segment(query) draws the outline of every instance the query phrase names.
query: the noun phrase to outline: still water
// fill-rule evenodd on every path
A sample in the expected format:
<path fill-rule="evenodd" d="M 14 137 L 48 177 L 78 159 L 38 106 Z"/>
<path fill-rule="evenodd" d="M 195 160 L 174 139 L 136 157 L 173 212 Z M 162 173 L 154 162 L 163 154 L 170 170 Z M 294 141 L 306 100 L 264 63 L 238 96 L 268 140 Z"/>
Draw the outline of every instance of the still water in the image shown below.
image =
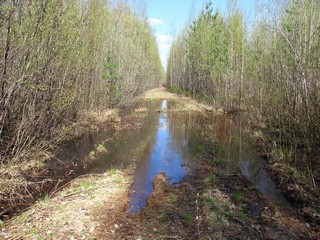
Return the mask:
<path fill-rule="evenodd" d="M 223 116 L 218 116 L 211 113 L 205 115 L 189 111 L 175 111 L 175 103 L 164 100 L 160 102 L 145 103 L 141 105 L 147 110 L 139 116 L 143 119 L 143 124 L 138 127 L 118 132 L 109 129 L 91 134 L 79 141 L 72 143 L 64 150 L 57 154 L 60 162 L 66 159 L 74 159 L 75 163 L 86 156 L 99 144 L 103 144 L 108 152 L 82 167 L 71 170 L 70 177 L 92 172 L 101 172 L 113 168 L 130 168 L 134 170 L 132 187 L 128 212 L 133 213 L 141 211 L 146 205 L 147 199 L 153 191 L 153 181 L 158 174 L 164 172 L 168 179 L 169 184 L 177 184 L 183 180 L 193 168 L 193 164 L 205 155 L 213 155 L 215 160 L 240 169 L 243 175 L 248 178 L 255 187 L 268 199 L 279 204 L 286 204 L 283 196 L 276 190 L 275 185 L 263 167 L 263 159 L 258 156 L 243 139 L 241 121 Z M 110 136 L 116 136 L 111 142 Z M 136 114 L 129 111 L 125 114 Z"/>
<path fill-rule="evenodd" d="M 158 174 L 165 173 L 170 184 L 179 183 L 186 174 L 186 171 L 184 163 L 190 160 L 188 154 L 181 155 L 187 148 L 183 150 L 177 147 L 174 140 L 171 135 L 170 130 L 169 119 L 167 111 L 167 102 L 165 99 L 162 103 L 157 130 L 155 137 L 155 142 L 149 155 L 145 161 L 137 166 L 133 180 L 132 191 L 129 207 L 129 212 L 139 212 L 146 204 L 147 199 L 153 191 L 153 181 Z"/>

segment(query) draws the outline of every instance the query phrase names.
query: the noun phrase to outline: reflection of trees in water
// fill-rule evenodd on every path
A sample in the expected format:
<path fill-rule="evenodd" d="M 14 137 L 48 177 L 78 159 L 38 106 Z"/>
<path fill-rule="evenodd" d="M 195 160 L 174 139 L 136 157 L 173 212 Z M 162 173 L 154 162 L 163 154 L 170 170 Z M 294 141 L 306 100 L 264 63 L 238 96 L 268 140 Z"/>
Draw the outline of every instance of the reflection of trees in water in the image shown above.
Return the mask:
<path fill-rule="evenodd" d="M 190 154 L 192 155 L 201 152 L 205 150 L 205 146 L 204 146 L 206 138 L 207 132 L 205 128 L 206 124 L 206 120 L 201 114 L 192 112 L 168 112 L 169 123 L 170 133 L 175 146 L 177 147 L 181 154 L 184 158 Z"/>
<path fill-rule="evenodd" d="M 168 112 L 170 132 L 175 145 L 184 157 L 188 156 L 190 154 L 204 153 L 213 150 L 218 153 L 216 156 L 221 161 L 229 162 L 231 160 L 233 161 L 239 159 L 240 155 L 240 146 L 239 125 L 225 116 L 215 115 L 210 116 L 199 113 L 191 112 L 174 112 Z"/>
<path fill-rule="evenodd" d="M 108 165 L 113 164 L 117 166 L 123 163 L 126 164 L 130 164 L 133 159 L 131 158 L 135 157 L 137 161 L 140 161 L 147 158 L 150 154 L 152 147 L 156 142 L 155 135 L 159 124 L 158 120 L 158 116 L 154 115 L 149 115 L 144 118 L 143 127 L 140 127 L 128 130 L 123 131 L 118 134 L 117 139 L 113 142 L 109 143 L 109 146 L 107 146 L 108 154 L 105 155 L 102 160 Z"/>
<path fill-rule="evenodd" d="M 240 167 L 242 174 L 248 178 L 258 190 L 264 194 L 270 199 L 279 202 L 283 202 L 283 198 L 277 191 L 274 184 L 267 173 L 262 167 L 261 160 L 247 144 L 242 142 L 242 130 L 243 124 L 239 118 L 232 119 L 225 116 L 207 116 L 190 112 L 186 113 L 169 112 L 168 114 L 170 126 L 170 133 L 175 145 L 183 155 L 184 157 L 191 153 L 191 154 L 207 152 L 214 148 L 215 156 L 214 155 L 216 161 L 222 163 L 225 171 L 234 171 L 234 169 Z"/>

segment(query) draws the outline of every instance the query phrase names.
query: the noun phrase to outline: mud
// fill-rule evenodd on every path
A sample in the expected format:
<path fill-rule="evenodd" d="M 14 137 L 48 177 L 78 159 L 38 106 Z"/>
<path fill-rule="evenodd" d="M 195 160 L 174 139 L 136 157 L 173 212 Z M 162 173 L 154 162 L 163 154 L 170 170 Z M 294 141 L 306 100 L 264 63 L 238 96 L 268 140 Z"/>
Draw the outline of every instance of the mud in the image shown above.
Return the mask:
<path fill-rule="evenodd" d="M 94 229 L 85 229 L 91 239 L 243 239 L 319 239 L 319 200 L 318 193 L 295 178 L 286 174 L 286 169 L 278 165 L 270 166 L 250 148 L 243 135 L 241 121 L 211 112 L 206 108 L 199 113 L 199 106 L 190 100 L 188 104 L 182 103 L 178 96 L 170 94 L 169 102 L 150 100 L 156 93 L 152 92 L 149 97 L 148 103 L 134 102 L 128 111 L 121 115 L 121 120 L 113 125 L 114 130 L 111 135 L 103 134 L 83 143 L 68 147 L 70 154 L 62 154 L 54 168 L 65 170 L 61 175 L 43 169 L 44 180 L 53 175 L 60 176 L 52 183 L 51 192 L 59 192 L 58 178 L 65 181 L 87 173 L 100 173 L 102 178 L 105 171 L 109 170 L 112 177 L 113 168 L 124 169 L 125 188 L 115 196 L 103 195 L 103 186 L 99 195 L 104 200 L 85 214 L 96 223 Z M 16 223 L 13 221 L 8 223 L 8 229 L 17 229 Z M 35 217 L 28 224 L 41 225 Z M 46 213 L 62 210 L 58 209 L 43 209 Z M 162 97 L 167 97 L 163 89 L 158 94 Z M 70 204 L 78 201 L 76 194 Z M 61 234 L 61 240 L 71 236 Z M 132 207 L 136 207 L 137 211 L 127 211 Z M 98 147 L 106 150 L 99 152 Z M 46 221 L 40 214 L 40 220 Z M 51 225 L 50 218 L 46 224 Z M 148 104 L 155 105 L 151 109 Z M 71 226 L 74 230 L 78 226 Z M 20 229 L 20 236 L 24 234 Z M 40 179 L 34 178 L 34 182 Z"/>
<path fill-rule="evenodd" d="M 110 223 L 110 216 L 101 216 L 102 224 L 95 233 L 96 239 L 275 239 L 318 239 L 319 233 L 316 227 L 309 226 L 289 207 L 285 209 L 277 207 L 266 200 L 239 171 L 226 171 L 217 167 L 219 163 L 213 163 L 206 158 L 202 158 L 197 165 L 197 170 L 179 185 L 169 186 L 164 174 L 158 175 L 154 181 L 154 191 L 149 198 L 147 206 L 139 213 L 135 214 L 122 213 Z M 217 177 L 212 178 L 213 174 Z"/>

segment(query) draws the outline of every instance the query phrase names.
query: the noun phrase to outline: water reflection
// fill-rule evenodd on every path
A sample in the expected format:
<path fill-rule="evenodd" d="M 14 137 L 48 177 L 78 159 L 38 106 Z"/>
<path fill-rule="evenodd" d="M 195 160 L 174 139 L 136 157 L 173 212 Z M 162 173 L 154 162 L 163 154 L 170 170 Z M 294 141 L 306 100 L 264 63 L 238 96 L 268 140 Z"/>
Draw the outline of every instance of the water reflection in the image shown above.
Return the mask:
<path fill-rule="evenodd" d="M 213 131 L 218 143 L 216 159 L 221 162 L 227 162 L 231 163 L 235 166 L 240 168 L 242 174 L 269 200 L 283 206 L 287 204 L 287 203 L 283 195 L 277 190 L 275 185 L 268 173 L 263 168 L 264 159 L 258 156 L 254 151 L 243 139 L 243 133 L 242 128 L 244 124 L 242 123 L 241 118 L 227 119 L 224 117 L 217 117 L 213 123 L 210 123 L 214 126 Z"/>
<path fill-rule="evenodd" d="M 278 192 L 270 177 L 264 169 L 262 165 L 263 161 L 243 140 L 242 131 L 242 122 L 237 119 L 232 119 L 225 116 L 207 116 L 190 112 L 181 112 L 171 111 L 174 107 L 174 103 L 163 101 L 161 105 L 161 112 L 158 118 L 158 125 L 156 125 L 156 134 L 152 145 L 150 145 L 149 154 L 142 156 L 141 162 L 137 166 L 134 177 L 129 208 L 128 212 L 139 212 L 146 204 L 147 199 L 153 191 L 153 180 L 160 172 L 165 172 L 169 180 L 170 184 L 180 182 L 186 173 L 186 169 L 182 165 L 192 163 L 191 159 L 198 159 L 199 155 L 207 154 L 213 151 L 215 160 L 224 166 L 226 171 L 232 171 L 236 168 L 240 168 L 243 175 L 247 177 L 258 190 L 265 195 L 266 198 L 280 204 L 286 204 L 284 197 Z"/>
<path fill-rule="evenodd" d="M 286 201 L 282 194 L 277 190 L 275 185 L 273 181 L 271 179 L 268 173 L 263 169 L 262 164 L 264 160 L 253 155 L 248 154 L 244 152 L 242 152 L 241 157 L 241 162 L 240 167 L 243 175 L 247 177 L 255 186 L 258 190 L 266 196 L 266 198 L 280 205 L 285 205 Z"/>
<path fill-rule="evenodd" d="M 146 205 L 146 201 L 153 190 L 153 180 L 158 174 L 164 172 L 166 175 L 170 184 L 180 182 L 186 173 L 186 169 L 183 166 L 183 162 L 187 160 L 187 158 L 182 158 L 180 151 L 177 148 L 171 136 L 167 110 L 167 102 L 165 99 L 162 103 L 161 111 L 158 128 L 155 139 L 155 143 L 149 157 L 144 161 L 138 165 L 135 171 L 135 175 L 133 180 L 132 191 L 133 192 L 130 199 L 129 212 L 138 212 Z"/>
<path fill-rule="evenodd" d="M 177 183 L 181 181 L 188 172 L 185 166 L 190 167 L 193 161 L 206 154 L 210 158 L 213 152 L 216 161 L 223 165 L 227 171 L 230 166 L 240 168 L 243 175 L 247 177 L 257 189 L 265 195 L 267 199 L 282 204 L 286 204 L 283 196 L 276 190 L 275 185 L 262 166 L 263 159 L 259 158 L 243 140 L 242 123 L 239 119 L 234 119 L 224 116 L 218 116 L 214 114 L 206 116 L 192 112 L 170 111 L 175 109 L 175 102 L 165 101 L 142 104 L 133 108 L 145 107 L 149 110 L 143 117 L 143 123 L 140 127 L 118 132 L 109 129 L 91 134 L 79 141 L 73 142 L 62 151 L 56 155 L 61 162 L 73 161 L 76 165 L 83 158 L 89 155 L 90 151 L 94 150 L 98 144 L 103 143 L 108 152 L 84 166 L 74 170 L 71 177 L 94 171 L 103 172 L 108 169 L 136 166 L 133 179 L 132 192 L 128 212 L 139 212 L 146 204 L 147 199 L 153 191 L 153 180 L 160 172 L 165 172 L 170 184 Z M 117 137 L 114 141 L 104 141 L 115 133 Z M 55 173 L 57 177 L 66 173 Z M 160 113 L 157 111 L 161 107 Z"/>

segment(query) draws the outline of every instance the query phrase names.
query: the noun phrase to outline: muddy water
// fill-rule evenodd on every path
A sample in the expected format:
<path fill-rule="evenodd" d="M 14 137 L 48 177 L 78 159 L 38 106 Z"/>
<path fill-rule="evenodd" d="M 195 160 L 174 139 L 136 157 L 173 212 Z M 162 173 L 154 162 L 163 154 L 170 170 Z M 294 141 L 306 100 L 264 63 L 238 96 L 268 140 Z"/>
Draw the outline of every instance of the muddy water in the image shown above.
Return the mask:
<path fill-rule="evenodd" d="M 111 130 L 105 130 L 98 133 L 90 134 L 85 138 L 69 146 L 66 155 L 64 150 L 56 156 L 64 163 L 65 159 L 73 159 L 77 165 L 77 159 L 81 159 L 88 155 L 98 144 L 103 144 L 107 150 L 106 154 L 101 154 L 99 158 L 85 164 L 79 168 L 75 168 L 68 173 L 71 177 L 92 172 L 102 172 L 111 168 L 132 168 L 134 173 L 128 212 L 133 213 L 138 212 L 146 206 L 147 199 L 153 191 L 153 180 L 161 172 L 165 172 L 170 184 L 180 183 L 193 169 L 193 164 L 205 156 L 225 166 L 225 168 L 232 167 L 240 168 L 243 175 L 247 177 L 257 189 L 263 193 L 268 200 L 282 204 L 286 204 L 283 196 L 279 194 L 267 172 L 262 169 L 263 160 L 245 143 L 242 131 L 241 121 L 223 116 L 217 116 L 213 114 L 205 115 L 187 111 L 181 112 L 175 111 L 175 102 L 160 101 L 141 105 L 147 111 L 141 115 L 144 123 L 138 127 L 118 132 Z M 125 114 L 136 114 L 128 110 Z M 117 134 L 111 142 L 110 136 Z"/>

